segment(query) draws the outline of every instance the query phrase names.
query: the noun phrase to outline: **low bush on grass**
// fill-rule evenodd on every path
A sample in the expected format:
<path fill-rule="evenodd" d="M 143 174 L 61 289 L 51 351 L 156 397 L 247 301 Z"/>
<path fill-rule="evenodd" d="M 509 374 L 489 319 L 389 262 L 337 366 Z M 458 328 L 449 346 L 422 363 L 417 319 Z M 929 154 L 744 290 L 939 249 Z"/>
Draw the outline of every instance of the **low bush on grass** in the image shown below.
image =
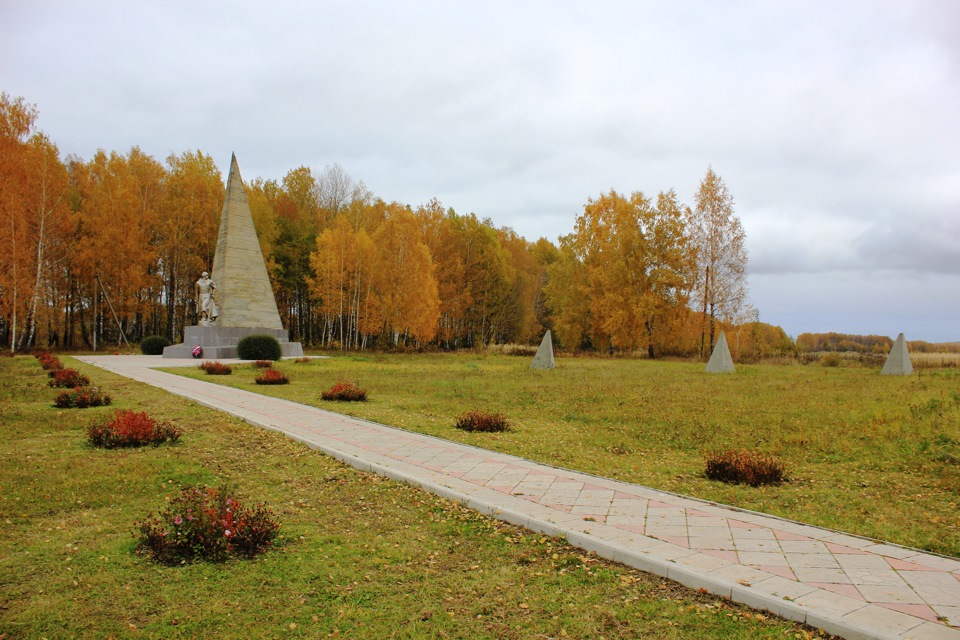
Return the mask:
<path fill-rule="evenodd" d="M 199 368 L 209 375 L 232 375 L 232 368 L 228 365 L 218 361 L 214 361 L 212 362 L 206 362 L 199 365 Z"/>
<path fill-rule="evenodd" d="M 501 413 L 493 413 L 475 410 L 466 412 L 458 417 L 455 426 L 458 429 L 470 432 L 503 432 L 509 430 L 509 424 L 505 416 Z"/>
<path fill-rule="evenodd" d="M 138 553 L 146 553 L 156 562 L 172 565 L 195 561 L 223 562 L 232 556 L 249 557 L 265 552 L 278 535 L 280 527 L 273 513 L 262 504 L 251 508 L 244 507 L 229 491 L 201 485 L 183 489 L 162 513 L 155 517 L 151 515 L 136 524 L 134 537 L 138 539 Z"/>
<path fill-rule="evenodd" d="M 826 353 L 820 360 L 820 365 L 826 367 L 839 367 L 842 363 L 842 357 L 837 353 Z"/>
<path fill-rule="evenodd" d="M 112 400 L 111 396 L 103 392 L 98 387 L 88 386 L 59 392 L 55 400 L 55 406 L 58 408 L 86 408 L 111 405 Z"/>
<path fill-rule="evenodd" d="M 238 354 L 241 359 L 248 360 L 279 360 L 281 356 L 281 349 L 279 341 L 275 337 L 264 334 L 254 334 L 243 338 L 237 343 Z"/>
<path fill-rule="evenodd" d="M 57 357 L 45 352 L 41 352 L 36 356 L 42 368 L 49 371 L 52 370 L 58 370 L 63 369 L 63 365 Z"/>
<path fill-rule="evenodd" d="M 765 485 L 778 485 L 788 480 L 786 471 L 781 461 L 775 457 L 743 450 L 729 450 L 709 453 L 706 462 L 706 478 L 732 484 L 746 484 L 753 487 Z"/>
<path fill-rule="evenodd" d="M 263 369 L 260 373 L 256 375 L 255 380 L 256 384 L 261 385 L 272 385 L 289 384 L 289 378 L 279 370 L 269 368 L 267 369 Z"/>
<path fill-rule="evenodd" d="M 367 392 L 355 383 L 348 381 L 340 381 L 335 384 L 328 390 L 322 392 L 321 395 L 322 400 L 329 401 L 366 401 L 367 397 Z"/>
<path fill-rule="evenodd" d="M 49 370 L 50 379 L 48 383 L 51 388 L 73 388 L 82 387 L 90 385 L 90 379 L 86 376 L 73 369 L 61 369 L 57 370 Z"/>
<path fill-rule="evenodd" d="M 310 363 L 312 359 L 308 357 L 300 357 L 295 359 L 295 362 L 301 364 L 306 364 Z"/>
<path fill-rule="evenodd" d="M 253 363 L 254 368 L 263 369 L 272 367 L 273 361 L 269 360 L 258 360 Z"/>
<path fill-rule="evenodd" d="M 149 444 L 156 446 L 164 442 L 177 442 L 182 434 L 182 430 L 168 422 L 159 422 L 144 412 L 135 412 L 131 410 L 117 410 L 110 419 L 105 422 L 92 425 L 87 428 L 88 440 L 92 446 L 104 448 L 137 447 Z"/>
<path fill-rule="evenodd" d="M 152 335 L 141 339 L 140 348 L 143 355 L 162 355 L 163 349 L 171 344 L 167 338 L 163 336 Z"/>

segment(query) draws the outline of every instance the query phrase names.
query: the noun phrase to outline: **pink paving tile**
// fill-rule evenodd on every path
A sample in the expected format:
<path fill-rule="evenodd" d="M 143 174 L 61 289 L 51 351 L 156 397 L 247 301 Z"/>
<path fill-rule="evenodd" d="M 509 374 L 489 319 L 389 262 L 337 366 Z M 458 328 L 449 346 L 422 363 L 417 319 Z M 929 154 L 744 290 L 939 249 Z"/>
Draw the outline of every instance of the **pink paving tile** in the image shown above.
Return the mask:
<path fill-rule="evenodd" d="M 933 622 L 938 622 L 938 616 L 928 605 L 893 603 L 871 603 L 879 606 Z"/>
<path fill-rule="evenodd" d="M 689 548 L 689 542 L 687 537 L 683 536 L 651 536 L 660 540 L 680 546 L 687 548 Z"/>
<path fill-rule="evenodd" d="M 934 571 L 939 572 L 938 570 L 918 564 L 913 563 L 893 558 L 887 557 L 885 559 L 890 566 L 895 570 L 908 571 Z"/>
<path fill-rule="evenodd" d="M 614 499 L 627 499 L 631 500 L 636 499 L 642 499 L 635 495 L 622 492 L 616 491 L 614 495 Z"/>
<path fill-rule="evenodd" d="M 705 517 L 715 517 L 719 518 L 719 516 L 712 514 L 693 509 L 686 509 L 686 513 L 688 516 Z"/>
<path fill-rule="evenodd" d="M 823 543 L 831 553 L 836 554 L 865 555 L 869 555 L 869 553 L 867 552 L 849 547 L 828 542 Z"/>
<path fill-rule="evenodd" d="M 740 563 L 736 551 L 716 550 L 703 549 L 699 552 L 736 563 Z"/>
<path fill-rule="evenodd" d="M 645 527 L 642 525 L 631 525 L 620 524 L 616 525 L 611 525 L 618 529 L 629 531 L 634 533 L 643 534 L 645 533 Z"/>
<path fill-rule="evenodd" d="M 792 580 L 798 580 L 790 567 L 765 565 L 755 565 L 757 569 L 785 578 Z"/>
<path fill-rule="evenodd" d="M 445 474 L 453 477 L 460 478 L 465 474 L 462 472 L 456 472 L 444 471 Z"/>
<path fill-rule="evenodd" d="M 485 485 L 486 487 L 502 493 L 510 494 L 514 488 L 513 486 L 505 486 Z"/>
<path fill-rule="evenodd" d="M 773 529 L 773 533 L 778 540 L 785 541 L 803 541 L 812 540 L 809 537 L 791 533 L 785 531 Z"/>
<path fill-rule="evenodd" d="M 755 525 L 738 520 L 728 519 L 728 526 L 731 528 L 747 528 L 751 529 L 756 528 L 763 528 L 758 525 Z"/>
<path fill-rule="evenodd" d="M 544 476 L 548 476 L 555 477 L 556 474 L 544 471 L 535 470 L 531 470 L 528 475 Z"/>
<path fill-rule="evenodd" d="M 654 500 L 650 500 L 648 503 L 648 508 L 678 508 L 674 505 Z"/>
<path fill-rule="evenodd" d="M 855 586 L 847 584 L 809 582 L 808 584 L 815 587 L 836 593 L 859 601 L 866 601 Z"/>
<path fill-rule="evenodd" d="M 583 484 L 583 490 L 604 491 L 609 490 L 609 488 L 591 484 Z"/>

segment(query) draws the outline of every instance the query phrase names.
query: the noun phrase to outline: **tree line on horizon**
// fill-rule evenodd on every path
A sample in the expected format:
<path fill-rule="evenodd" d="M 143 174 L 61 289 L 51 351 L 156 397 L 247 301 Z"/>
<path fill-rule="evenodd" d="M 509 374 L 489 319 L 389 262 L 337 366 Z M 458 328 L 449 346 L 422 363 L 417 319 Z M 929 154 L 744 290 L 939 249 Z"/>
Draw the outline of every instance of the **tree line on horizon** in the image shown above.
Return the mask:
<path fill-rule="evenodd" d="M 760 357 L 792 352 L 796 345 L 780 328 L 760 323 L 747 298 L 745 236 L 726 184 L 709 168 L 690 208 L 670 189 L 650 198 L 639 191 L 628 195 L 611 190 L 587 201 L 571 232 L 555 244 L 543 238 L 532 241 L 473 213 L 461 214 L 434 199 L 417 207 L 380 199 L 334 164 L 318 174 L 305 166 L 290 170 L 281 180 L 255 178 L 246 182 L 246 192 L 284 326 L 304 345 L 328 348 L 473 348 L 496 343 L 534 344 L 551 328 L 561 348 L 645 353 L 650 357 L 707 355 L 723 329 L 733 350 Z M 172 154 L 162 163 L 134 146 L 127 154 L 99 150 L 90 160 L 61 156 L 56 144 L 36 128 L 37 108 L 4 92 L 0 96 L 0 207 L 5 213 L 0 242 L 0 334 L 11 349 L 26 350 L 38 344 L 68 349 L 118 342 L 120 326 L 131 343 L 153 334 L 179 341 L 184 327 L 197 321 L 193 285 L 200 272 L 211 268 L 224 196 L 224 178 L 211 157 L 197 150 Z"/>

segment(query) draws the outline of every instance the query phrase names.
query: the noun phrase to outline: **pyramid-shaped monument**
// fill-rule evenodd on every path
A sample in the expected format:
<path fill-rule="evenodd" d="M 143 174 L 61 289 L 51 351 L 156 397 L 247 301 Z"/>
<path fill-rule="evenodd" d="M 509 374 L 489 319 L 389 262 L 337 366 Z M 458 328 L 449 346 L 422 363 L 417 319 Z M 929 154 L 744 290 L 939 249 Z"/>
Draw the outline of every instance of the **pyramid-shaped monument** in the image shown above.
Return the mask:
<path fill-rule="evenodd" d="M 283 328 L 254 226 L 251 212 L 240 174 L 235 153 L 232 157 L 211 277 L 218 287 L 220 312 L 215 324 L 224 327 L 253 327 L 275 329 Z"/>
<path fill-rule="evenodd" d="M 905 339 L 904 334 L 900 332 L 889 354 L 881 371 L 881 375 L 912 375 L 913 369 L 911 360 Z"/>
<path fill-rule="evenodd" d="M 212 282 L 213 317 L 203 319 L 198 326 L 185 327 L 184 343 L 164 348 L 164 358 L 178 358 L 191 357 L 195 346 L 201 346 L 204 358 L 236 358 L 238 341 L 247 335 L 262 334 L 275 336 L 280 343 L 282 356 L 303 356 L 302 345 L 288 342 L 288 333 L 283 328 L 244 188 L 235 154 L 231 160 L 211 277 L 207 282 Z"/>
<path fill-rule="evenodd" d="M 708 373 L 734 373 L 735 369 L 725 336 L 725 332 L 721 332 L 718 340 L 714 347 L 712 354 L 707 364 L 705 371 Z"/>
<path fill-rule="evenodd" d="M 551 331 L 547 330 L 530 366 L 533 369 L 551 369 L 555 368 L 555 362 L 552 344 Z"/>

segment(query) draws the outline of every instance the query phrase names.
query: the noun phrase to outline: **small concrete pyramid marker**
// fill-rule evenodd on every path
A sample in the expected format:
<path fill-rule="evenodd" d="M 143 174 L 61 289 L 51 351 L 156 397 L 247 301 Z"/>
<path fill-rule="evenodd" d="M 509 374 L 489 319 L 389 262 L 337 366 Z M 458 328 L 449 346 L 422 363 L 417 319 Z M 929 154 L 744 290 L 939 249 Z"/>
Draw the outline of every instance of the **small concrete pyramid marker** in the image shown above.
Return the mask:
<path fill-rule="evenodd" d="M 903 333 L 900 333 L 887 357 L 880 375 L 912 375 L 913 369 L 911 360 Z"/>
<path fill-rule="evenodd" d="M 735 368 L 725 337 L 725 333 L 721 332 L 718 340 L 714 347 L 712 354 L 707 364 L 705 371 L 708 373 L 731 373 L 735 372 Z"/>
<path fill-rule="evenodd" d="M 543 338 L 535 356 L 530 366 L 533 369 L 551 369 L 555 368 L 555 360 L 552 346 L 551 331 L 547 330 Z"/>

